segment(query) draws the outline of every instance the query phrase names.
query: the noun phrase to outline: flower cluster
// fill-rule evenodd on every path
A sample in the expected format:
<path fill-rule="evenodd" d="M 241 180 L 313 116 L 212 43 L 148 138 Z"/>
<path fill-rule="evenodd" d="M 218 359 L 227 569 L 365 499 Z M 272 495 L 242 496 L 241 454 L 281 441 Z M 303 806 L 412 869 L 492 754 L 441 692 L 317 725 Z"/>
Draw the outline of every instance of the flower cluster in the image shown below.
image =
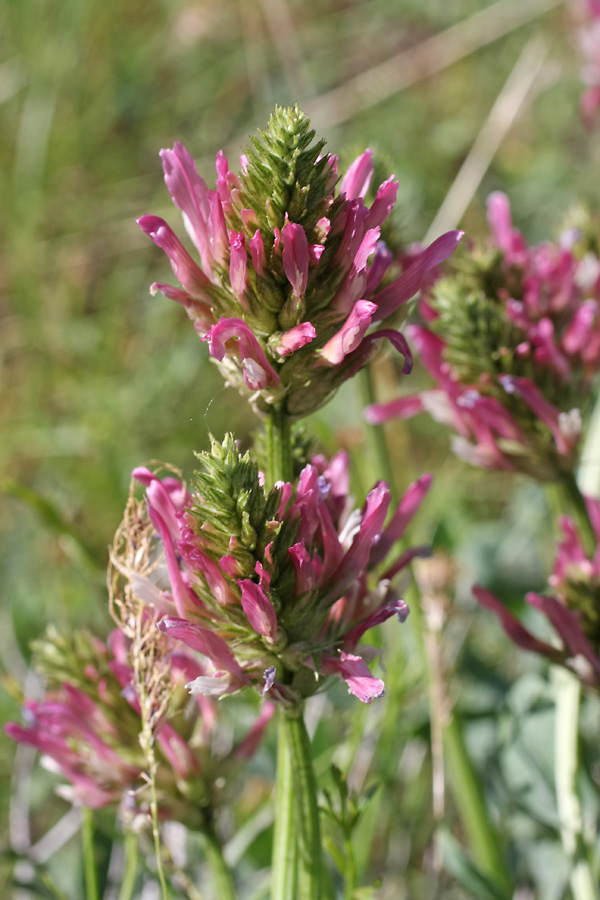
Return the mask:
<path fill-rule="evenodd" d="M 212 452 L 199 455 L 202 467 L 190 494 L 175 478 L 160 479 L 145 467 L 134 470 L 134 477 L 145 486 L 149 521 L 155 530 L 156 544 L 151 555 L 155 562 L 151 571 L 141 572 L 135 562 L 120 570 L 129 580 L 132 593 L 160 613 L 159 629 L 203 655 L 210 669 L 189 682 L 193 694 L 219 696 L 250 686 L 291 708 L 318 689 L 321 677 L 337 675 L 346 681 L 349 690 L 365 703 L 383 694 L 384 686 L 355 651 L 364 632 L 396 614 L 402 622 L 409 611 L 392 586 L 395 575 L 424 548 L 408 549 L 389 562 L 388 555 L 400 538 L 430 485 L 430 476 L 424 476 L 410 487 L 385 527 L 391 493 L 382 481 L 368 495 L 362 510 L 353 509 L 348 493 L 348 458 L 341 452 L 329 462 L 319 455 L 303 468 L 296 485 L 285 481 L 267 492 L 262 475 L 249 454 L 241 455 L 231 435 L 221 444 L 213 440 Z"/>
<path fill-rule="evenodd" d="M 106 644 L 84 631 L 67 635 L 50 628 L 47 638 L 37 644 L 37 664 L 50 685 L 42 700 L 25 703 L 25 726 L 10 722 L 4 729 L 11 738 L 38 748 L 51 769 L 58 771 L 71 784 L 59 786 L 58 792 L 71 802 L 91 808 L 117 805 L 125 821 L 147 817 L 150 799 L 147 783 L 147 762 L 141 744 L 143 699 L 136 687 L 130 642 L 120 629 L 113 630 Z M 184 684 L 204 672 L 198 658 L 156 631 L 154 617 L 146 616 L 144 630 L 153 643 L 160 642 L 167 668 L 168 686 L 161 708 L 149 710 L 157 718 L 153 725 L 157 760 L 156 779 L 159 816 L 199 829 L 204 827 L 217 801 L 216 784 L 255 750 L 274 708 L 269 704 L 245 739 L 223 759 L 212 756 L 211 744 L 218 711 L 209 697 L 190 698 Z"/>
<path fill-rule="evenodd" d="M 427 324 L 407 330 L 437 386 L 431 390 L 369 408 L 367 415 L 371 422 L 381 422 L 393 416 L 407 417 L 424 410 L 456 432 L 453 449 L 469 461 L 488 468 L 521 470 L 541 480 L 550 480 L 573 467 L 581 431 L 581 407 L 600 362 L 600 261 L 592 252 L 581 255 L 577 232 L 570 230 L 558 244 L 546 243 L 528 247 L 521 233 L 512 227 L 508 199 L 497 192 L 488 199 L 488 216 L 493 238 L 484 245 L 473 247 L 468 259 L 455 262 L 453 274 L 436 282 L 427 298 L 421 302 L 421 313 Z"/>
<path fill-rule="evenodd" d="M 407 270 L 383 287 L 393 256 L 381 238 L 381 228 L 394 206 L 398 185 L 393 176 L 379 186 L 370 207 L 364 202 L 373 174 L 372 151 L 367 150 L 349 167 L 337 190 L 337 157 L 321 153 L 325 141 L 316 141 L 307 118 L 297 109 L 276 109 L 267 128 L 241 158 L 241 174 L 233 174 L 222 152 L 217 153 L 215 190 L 210 190 L 197 171 L 194 160 L 181 143 L 161 152 L 166 184 L 201 260 L 199 267 L 164 220 L 148 214 L 139 219 L 139 225 L 168 256 L 181 288 L 157 283 L 151 287 L 184 306 L 228 382 L 251 396 L 255 409 L 266 415 L 274 403 L 289 417 L 302 417 L 321 406 L 338 387 L 366 364 L 385 338 L 405 357 L 404 372 L 411 371 L 411 352 L 402 334 L 392 329 L 370 330 L 415 294 L 426 272 L 452 254 L 462 233 L 448 232 L 415 257 Z"/>
<path fill-rule="evenodd" d="M 474 594 L 481 604 L 495 613 L 508 636 L 521 648 L 541 654 L 556 663 L 562 664 L 576 673 L 584 683 L 599 688 L 600 682 L 600 502 L 587 498 L 586 505 L 596 540 L 593 554 L 584 549 L 581 535 L 572 519 L 566 516 L 561 517 L 560 522 L 563 538 L 559 543 L 553 572 L 548 582 L 553 595 L 543 595 L 531 592 L 526 595 L 527 602 L 540 611 L 546 618 L 556 634 L 557 644 L 550 644 L 537 638 L 489 591 L 480 587 L 474 587 Z"/>

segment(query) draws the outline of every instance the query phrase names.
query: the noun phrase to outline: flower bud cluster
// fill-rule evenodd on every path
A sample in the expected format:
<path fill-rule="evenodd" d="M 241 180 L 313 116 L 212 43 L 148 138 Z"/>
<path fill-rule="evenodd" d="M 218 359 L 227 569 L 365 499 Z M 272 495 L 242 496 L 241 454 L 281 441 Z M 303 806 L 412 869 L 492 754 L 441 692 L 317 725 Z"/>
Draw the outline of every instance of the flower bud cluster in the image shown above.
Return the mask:
<path fill-rule="evenodd" d="M 222 152 L 217 153 L 215 190 L 210 190 L 198 173 L 192 157 L 181 143 L 161 152 L 166 184 L 200 258 L 199 266 L 163 219 L 148 214 L 138 220 L 140 226 L 167 255 L 181 288 L 155 282 L 151 287 L 184 306 L 228 382 L 250 397 L 256 410 L 266 415 L 275 403 L 287 417 L 299 418 L 322 406 L 343 382 L 365 365 L 385 338 L 405 357 L 404 372 L 409 373 L 413 362 L 404 335 L 392 329 L 370 330 L 416 293 L 426 272 L 452 254 L 462 233 L 448 232 L 415 257 L 406 272 L 382 287 L 393 256 L 381 238 L 381 228 L 394 206 L 399 183 L 392 176 L 379 186 L 370 207 L 364 202 L 373 174 L 372 151 L 366 150 L 349 168 L 337 190 L 337 157 L 322 153 L 324 141 L 316 141 L 308 119 L 296 108 L 277 108 L 266 131 L 259 135 L 241 158 L 241 173 L 233 174 Z"/>
<path fill-rule="evenodd" d="M 147 785 L 147 764 L 140 740 L 144 706 L 149 698 L 140 696 L 136 686 L 131 642 L 119 628 L 111 633 L 106 644 L 84 631 L 67 635 L 50 628 L 45 639 L 37 642 L 36 665 L 49 684 L 42 700 L 25 703 L 25 725 L 10 723 L 4 728 L 12 739 L 37 747 L 51 769 L 59 772 L 70 784 L 60 786 L 57 792 L 74 804 L 94 808 L 118 805 L 124 821 L 145 822 L 151 801 Z M 159 818 L 176 821 L 201 830 L 217 801 L 215 785 L 255 749 L 274 708 L 268 707 L 246 738 L 223 760 L 212 756 L 211 741 L 218 715 L 214 703 L 206 697 L 190 698 L 184 684 L 204 673 L 199 659 L 155 630 L 155 616 L 145 615 L 144 631 L 163 654 L 163 669 L 168 675 L 167 693 L 163 689 L 160 707 L 145 711 L 156 718 L 153 729 L 156 760 L 156 783 Z"/>
<path fill-rule="evenodd" d="M 589 386 L 600 364 L 600 260 L 590 252 L 581 257 L 576 235 L 572 230 L 557 244 L 527 245 L 521 233 L 512 227 L 508 199 L 497 192 L 488 199 L 488 217 L 493 237 L 484 246 L 475 246 L 467 259 L 455 263 L 453 274 L 438 281 L 420 307 L 426 326 L 414 326 L 409 331 L 425 365 L 437 383 L 437 388 L 369 409 L 369 420 L 380 422 L 395 415 L 406 417 L 423 410 L 455 430 L 454 451 L 474 463 L 489 468 L 521 470 L 541 480 L 550 480 L 573 467 L 581 431 L 581 408 L 589 392 Z"/>
<path fill-rule="evenodd" d="M 542 654 L 552 661 L 566 666 L 576 673 L 584 683 L 600 689 L 600 502 L 588 498 L 585 503 L 597 542 L 592 552 L 585 550 L 578 528 L 570 517 L 562 516 L 559 521 L 563 536 L 558 545 L 554 569 L 548 581 L 552 595 L 543 595 L 531 592 L 526 595 L 526 601 L 545 616 L 556 635 L 557 643 L 549 644 L 537 638 L 519 622 L 491 592 L 479 587 L 474 588 L 474 594 L 481 604 L 495 613 L 507 634 L 516 644 L 524 649 Z"/>
<path fill-rule="evenodd" d="M 262 475 L 249 454 L 241 455 L 231 435 L 221 445 L 214 440 L 211 452 L 198 455 L 202 465 L 191 493 L 172 479 L 160 479 L 145 467 L 134 470 L 134 477 L 145 486 L 149 520 L 155 529 L 156 541 L 152 554 L 157 566 L 146 575 L 132 567 L 128 574 L 133 594 L 162 614 L 157 627 L 202 655 L 209 668 L 187 684 L 195 695 L 221 696 L 251 685 L 268 697 L 292 707 L 318 690 L 321 677 L 339 675 L 358 698 L 367 703 L 384 692 L 383 682 L 371 673 L 364 658 L 356 653 L 357 644 L 365 631 L 395 615 L 403 622 L 408 611 L 392 585 L 396 575 L 423 547 L 387 559 L 428 490 L 431 478 L 426 475 L 410 487 L 386 526 L 390 495 L 383 481 L 370 492 L 361 510 L 353 509 L 349 494 L 348 458 L 341 452 L 329 462 L 317 455 L 302 471 L 296 485 L 283 481 L 267 492 Z"/>

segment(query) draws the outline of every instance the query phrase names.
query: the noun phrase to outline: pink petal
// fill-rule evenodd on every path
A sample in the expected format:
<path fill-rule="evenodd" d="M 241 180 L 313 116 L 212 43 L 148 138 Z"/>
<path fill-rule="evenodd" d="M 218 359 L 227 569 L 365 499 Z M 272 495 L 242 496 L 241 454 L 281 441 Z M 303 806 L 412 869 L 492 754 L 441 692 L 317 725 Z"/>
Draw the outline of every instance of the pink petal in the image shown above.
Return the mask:
<path fill-rule="evenodd" d="M 137 220 L 138 224 L 146 234 L 150 236 L 154 243 L 162 249 L 169 258 L 174 273 L 187 292 L 194 298 L 202 301 L 211 305 L 211 301 L 206 289 L 211 283 L 205 274 L 196 264 L 187 252 L 172 230 L 163 219 L 155 216 L 146 215 Z"/>
<path fill-rule="evenodd" d="M 346 681 L 350 693 L 354 694 L 358 699 L 365 703 L 371 703 L 373 699 L 383 697 L 385 690 L 384 683 L 379 679 L 375 678 L 362 658 L 340 651 L 339 657 L 323 654 L 321 665 L 321 674 L 330 675 L 336 674 Z"/>
<path fill-rule="evenodd" d="M 409 486 L 397 507 L 392 518 L 384 530 L 379 540 L 373 547 L 369 560 L 369 567 L 371 568 L 384 560 L 393 544 L 402 538 L 408 525 L 420 507 L 431 485 L 433 476 L 427 473 Z"/>
<path fill-rule="evenodd" d="M 344 643 L 344 650 L 347 652 L 352 652 L 360 639 L 368 630 L 386 621 L 395 614 L 397 615 L 400 623 L 404 623 L 408 617 L 409 609 L 406 603 L 402 599 L 391 601 L 372 613 L 361 623 L 357 625 L 347 632 L 343 639 Z"/>
<path fill-rule="evenodd" d="M 284 357 L 297 350 L 309 343 L 316 337 L 316 331 L 313 325 L 309 322 L 304 322 L 296 326 L 281 334 L 277 340 L 273 345 L 273 351 L 282 357 Z"/>
<path fill-rule="evenodd" d="M 464 232 L 460 231 L 449 231 L 440 237 L 415 258 L 401 276 L 373 297 L 378 306 L 377 321 L 386 318 L 394 312 L 405 302 L 417 293 L 426 272 L 452 255 L 463 236 Z"/>
<path fill-rule="evenodd" d="M 324 364 L 339 365 L 345 357 L 359 346 L 370 324 L 377 307 L 373 302 L 359 299 L 339 331 L 331 338 L 319 352 L 319 356 Z"/>
<path fill-rule="evenodd" d="M 373 165 L 372 161 L 373 151 L 367 148 L 350 166 L 340 184 L 340 195 L 345 195 L 346 200 L 350 201 L 360 198 L 364 198 L 369 187 L 373 172 Z"/>
<path fill-rule="evenodd" d="M 307 285 L 309 264 L 308 243 L 305 232 L 301 225 L 289 223 L 283 227 L 281 234 L 283 244 L 282 259 L 285 273 L 293 289 L 294 297 L 299 298 L 304 297 Z"/>
<path fill-rule="evenodd" d="M 276 386 L 279 382 L 279 376 L 269 363 L 263 350 L 255 336 L 244 320 L 237 318 L 221 318 L 217 324 L 213 326 L 203 339 L 209 342 L 210 355 L 221 361 L 227 353 L 226 343 L 234 339 L 238 339 L 238 353 L 242 363 L 244 381 L 251 390 L 258 390 L 271 386 Z"/>
<path fill-rule="evenodd" d="M 497 617 L 506 633 L 516 645 L 528 651 L 538 653 L 555 661 L 559 660 L 561 655 L 557 649 L 535 638 L 504 605 L 490 591 L 478 586 L 474 586 L 472 592 L 480 604 L 494 613 Z"/>
<path fill-rule="evenodd" d="M 183 212 L 186 228 L 200 255 L 203 268 L 208 274 L 212 270 L 213 256 L 210 247 L 208 224 L 210 209 L 208 199 L 209 192 L 203 179 L 199 176 L 193 159 L 182 143 L 176 142 L 172 150 L 165 149 L 160 152 L 167 187 L 176 206 Z"/>
<path fill-rule="evenodd" d="M 197 624 L 182 619 L 165 617 L 158 621 L 157 628 L 170 637 L 180 641 L 210 659 L 217 670 L 223 670 L 227 672 L 240 682 L 250 684 L 249 680 L 235 659 L 226 642 L 217 634 Z"/>
<path fill-rule="evenodd" d="M 409 418 L 419 413 L 423 412 L 424 408 L 420 395 L 416 394 L 403 397 L 401 397 L 387 403 L 375 404 L 367 407 L 364 412 L 365 420 L 372 425 L 381 424 L 393 418 Z"/>
<path fill-rule="evenodd" d="M 273 605 L 260 586 L 248 579 L 244 579 L 238 582 L 241 589 L 241 603 L 251 627 L 259 634 L 274 640 L 277 630 L 277 619 Z"/>

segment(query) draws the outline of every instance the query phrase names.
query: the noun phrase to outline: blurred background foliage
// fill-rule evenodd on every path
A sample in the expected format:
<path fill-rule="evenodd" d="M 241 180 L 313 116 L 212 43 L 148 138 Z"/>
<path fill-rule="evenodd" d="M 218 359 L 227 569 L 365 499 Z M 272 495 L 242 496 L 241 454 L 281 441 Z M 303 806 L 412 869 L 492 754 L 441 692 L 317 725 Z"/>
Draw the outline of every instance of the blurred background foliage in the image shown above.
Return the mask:
<path fill-rule="evenodd" d="M 158 150 L 182 139 L 210 183 L 216 150 L 224 147 L 234 163 L 249 133 L 265 124 L 274 105 L 298 102 L 313 116 L 313 124 L 345 162 L 370 145 L 400 182 L 396 224 L 405 244 L 422 240 L 523 50 L 534 38 L 540 63 L 526 100 L 505 131 L 460 224 L 472 235 L 484 229 L 484 198 L 495 188 L 509 193 L 516 222 L 532 242 L 554 235 L 571 206 L 583 202 L 600 210 L 600 142 L 578 119 L 579 66 L 573 7 L 551 0 L 453 0 L 219 0 L 3 0 L 0 9 L 0 360 L 1 371 L 0 642 L 2 681 L 1 719 L 19 718 L 21 692 L 28 679 L 29 642 L 50 622 L 69 627 L 85 623 L 104 635 L 109 627 L 104 580 L 107 547 L 121 518 L 132 467 L 150 459 L 169 460 L 189 476 L 210 432 L 247 438 L 255 423 L 243 402 L 223 384 L 181 308 L 147 292 L 151 281 L 171 280 L 167 260 L 136 227 L 135 218 L 148 212 L 164 216 L 181 235 L 180 219 L 164 188 Z M 523 591 L 543 587 L 553 551 L 546 507 L 537 489 L 510 476 L 473 471 L 449 455 L 447 438 L 429 419 L 388 426 L 399 489 L 428 469 L 436 472 L 435 487 L 419 517 L 415 535 L 455 558 L 445 577 L 446 596 L 428 650 L 451 700 L 460 699 L 466 739 L 480 773 L 513 870 L 543 900 L 567 896 L 556 840 L 556 817 L 547 737 L 553 716 L 544 664 L 513 652 L 490 617 L 475 607 L 468 589 L 476 576 L 521 610 Z M 439 868 L 442 844 L 432 842 L 431 743 L 426 680 L 409 626 L 383 632 L 390 688 L 386 700 L 364 710 L 338 690 L 314 712 L 316 765 L 323 773 L 332 759 L 351 774 L 352 787 L 379 784 L 356 841 L 359 870 L 364 884 L 385 873 L 382 899 L 482 896 L 468 887 L 468 862 L 446 841 L 446 870 L 462 872 L 462 890 Z M 308 424 L 327 450 L 342 444 L 353 452 L 358 496 L 380 475 L 366 455 L 359 398 L 353 385 Z M 7 847 L 10 792 L 27 792 L 31 763 L 21 754 L 10 788 L 15 746 L 0 736 L 1 845 Z M 395 395 L 400 378 L 394 360 L 382 359 L 376 372 L 380 400 Z M 33 817 L 33 842 L 69 808 L 60 800 Z M 259 837 L 252 845 L 256 868 L 268 863 Z M 442 815 L 449 831 L 456 827 L 451 796 Z M 598 759 L 584 742 L 590 773 L 598 779 Z M 597 706 L 586 719 L 589 735 L 597 735 Z M 48 796 L 36 781 L 33 808 Z M 327 715 L 334 703 L 344 708 L 344 718 Z M 423 378 L 416 370 L 410 390 Z"/>

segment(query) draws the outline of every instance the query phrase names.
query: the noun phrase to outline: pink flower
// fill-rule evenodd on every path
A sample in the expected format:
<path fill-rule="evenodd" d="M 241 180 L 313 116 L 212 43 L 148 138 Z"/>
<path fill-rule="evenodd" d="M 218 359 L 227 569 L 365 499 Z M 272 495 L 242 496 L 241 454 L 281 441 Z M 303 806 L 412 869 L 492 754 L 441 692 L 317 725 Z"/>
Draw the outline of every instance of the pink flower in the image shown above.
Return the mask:
<path fill-rule="evenodd" d="M 410 326 L 407 331 L 436 387 L 368 408 L 365 413 L 368 421 L 379 424 L 394 416 L 408 417 L 424 411 L 454 431 L 453 450 L 471 463 L 489 468 L 522 470 L 541 480 L 551 480 L 573 467 L 581 432 L 579 408 L 600 362 L 600 261 L 589 255 L 580 260 L 574 253 L 572 237 L 558 245 L 547 243 L 529 247 L 520 232 L 513 227 L 508 199 L 501 193 L 493 193 L 488 200 L 488 215 L 492 238 L 467 269 L 459 267 L 448 277 L 436 280 L 421 307 L 426 326 Z M 378 293 L 383 300 L 416 268 L 436 265 L 435 243 L 410 265 L 402 277 Z"/>
<path fill-rule="evenodd" d="M 12 739 L 36 747 L 69 784 L 57 790 L 75 804 L 96 808 L 112 805 L 119 806 L 130 815 L 147 810 L 149 799 L 144 787 L 147 763 L 138 737 L 142 726 L 140 700 L 136 691 L 128 638 L 118 629 L 110 635 L 107 646 L 85 633 L 66 636 L 54 635 L 47 638 L 40 652 L 47 655 L 46 668 L 60 658 L 59 679 L 70 667 L 77 686 L 67 681 L 47 691 L 42 700 L 28 702 L 25 707 L 25 726 L 9 722 L 4 730 Z M 249 732 L 225 759 L 212 758 L 210 749 L 217 720 L 217 705 L 206 696 L 198 696 L 192 703 L 179 690 L 187 680 L 193 682 L 204 676 L 205 670 L 191 652 L 159 637 L 167 647 L 169 675 L 172 686 L 169 703 L 153 726 L 158 764 L 156 775 L 160 818 L 178 820 L 193 828 L 202 829 L 204 820 L 195 798 L 200 795 L 209 806 L 216 798 L 213 787 L 215 779 L 231 774 L 232 765 L 254 753 L 275 708 L 267 703 L 261 715 Z M 148 619 L 148 627 L 154 628 L 154 619 Z"/>
<path fill-rule="evenodd" d="M 334 157 L 318 155 L 297 138 L 304 133 L 307 120 L 298 109 L 277 109 L 269 126 L 277 135 L 281 166 L 272 164 L 271 130 L 243 156 L 241 175 L 232 173 L 222 152 L 217 155 L 215 190 L 208 188 L 183 144 L 161 152 L 167 187 L 200 258 L 199 267 L 162 218 L 142 216 L 139 225 L 168 256 L 181 288 L 158 283 L 152 287 L 185 307 L 229 383 L 252 393 L 252 403 L 263 414 L 276 402 L 289 417 L 301 417 L 318 408 L 348 378 L 369 361 L 379 343 L 369 326 L 387 317 L 418 291 L 425 273 L 453 252 L 461 233 L 451 231 L 421 253 L 403 275 L 388 285 L 383 284 L 392 256 L 380 238 L 380 228 L 395 205 L 398 183 L 392 176 L 380 185 L 370 208 L 365 200 L 373 174 L 372 150 L 367 150 L 350 166 L 336 193 L 337 163 Z M 406 347 L 403 336 L 393 331 L 392 345 Z M 296 172 L 296 182 L 288 184 L 289 172 Z M 265 179 L 265 165 L 271 174 Z"/>
<path fill-rule="evenodd" d="M 566 516 L 561 517 L 560 522 L 563 538 L 559 543 L 553 572 L 548 581 L 552 595 L 543 595 L 532 592 L 526 595 L 526 601 L 546 617 L 554 630 L 558 643 L 549 644 L 536 638 L 491 592 L 477 586 L 472 591 L 480 604 L 495 613 L 508 636 L 523 649 L 540 654 L 571 669 L 588 685 L 600 689 L 600 633 L 598 627 L 598 599 L 600 595 L 600 503 L 587 498 L 587 509 L 596 539 L 596 545 L 591 552 L 584 549 L 581 538 L 573 520 Z"/>
<path fill-rule="evenodd" d="M 381 694 L 384 686 L 371 673 L 356 648 L 365 631 L 396 615 L 403 622 L 409 610 L 393 589 L 393 578 L 415 556 L 428 552 L 421 547 L 398 554 L 396 546 L 430 486 L 430 475 L 412 485 L 385 526 L 391 495 L 382 481 L 369 493 L 362 509 L 352 510 L 348 493 L 348 458 L 340 453 L 330 461 L 318 456 L 303 469 L 296 487 L 285 482 L 267 493 L 248 458 L 240 456 L 231 438 L 227 438 L 222 448 L 216 444 L 211 457 L 205 456 L 206 476 L 201 473 L 185 507 L 175 514 L 179 536 L 157 527 L 155 550 L 155 579 L 170 585 L 166 592 L 175 597 L 185 589 L 184 614 L 168 615 L 159 620 L 160 630 L 202 656 L 204 672 L 190 685 L 194 693 L 217 697 L 249 685 L 281 702 L 292 704 L 318 689 L 317 675 L 340 675 L 354 694 L 366 702 Z M 243 499 L 232 500 L 220 492 L 219 508 L 211 506 L 220 482 L 218 459 L 227 459 L 227 483 L 243 486 Z M 164 498 L 144 470 L 138 470 L 156 502 L 164 503 Z M 154 523 L 158 513 L 148 496 L 149 516 Z M 246 503 L 247 512 L 239 517 L 240 502 Z"/>

